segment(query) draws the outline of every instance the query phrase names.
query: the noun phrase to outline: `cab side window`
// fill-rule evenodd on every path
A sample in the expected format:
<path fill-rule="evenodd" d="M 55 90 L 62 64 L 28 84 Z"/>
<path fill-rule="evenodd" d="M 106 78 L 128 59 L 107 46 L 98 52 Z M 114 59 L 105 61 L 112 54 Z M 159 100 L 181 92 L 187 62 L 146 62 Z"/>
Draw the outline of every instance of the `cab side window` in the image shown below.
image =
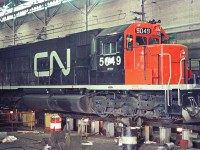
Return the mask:
<path fill-rule="evenodd" d="M 97 47 L 99 50 L 99 54 L 102 55 L 119 53 L 123 51 L 124 49 L 124 40 L 123 35 L 114 35 L 116 36 L 111 36 L 99 38 L 97 41 Z"/>
<path fill-rule="evenodd" d="M 147 45 L 147 38 L 142 36 L 137 36 L 136 39 L 136 44 L 139 45 Z"/>
<path fill-rule="evenodd" d="M 117 52 L 123 51 L 124 49 L 124 36 L 122 36 L 124 35 L 120 36 L 117 42 Z"/>
<path fill-rule="evenodd" d="M 163 44 L 167 44 L 168 42 L 167 38 L 162 34 L 161 35 L 161 43 Z"/>
<path fill-rule="evenodd" d="M 159 39 L 157 38 L 149 38 L 149 44 L 159 44 Z"/>
<path fill-rule="evenodd" d="M 104 46 L 104 54 L 109 54 L 116 53 L 117 45 L 117 43 L 115 42 L 111 42 L 113 43 L 105 43 Z"/>
<path fill-rule="evenodd" d="M 133 49 L 133 36 L 129 34 L 126 36 L 126 48 L 128 51 L 132 51 Z"/>

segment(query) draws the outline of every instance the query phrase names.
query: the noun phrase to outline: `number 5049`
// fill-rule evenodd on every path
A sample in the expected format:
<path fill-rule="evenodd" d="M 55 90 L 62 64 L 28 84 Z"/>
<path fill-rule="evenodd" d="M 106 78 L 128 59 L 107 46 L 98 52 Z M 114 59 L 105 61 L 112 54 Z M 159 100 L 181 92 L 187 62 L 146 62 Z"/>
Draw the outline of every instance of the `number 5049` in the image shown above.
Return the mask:
<path fill-rule="evenodd" d="M 101 66 L 105 66 L 114 65 L 112 66 L 118 65 L 118 67 L 121 63 L 121 57 L 119 56 L 116 57 L 114 56 L 110 57 L 100 57 L 99 61 L 99 65 Z"/>

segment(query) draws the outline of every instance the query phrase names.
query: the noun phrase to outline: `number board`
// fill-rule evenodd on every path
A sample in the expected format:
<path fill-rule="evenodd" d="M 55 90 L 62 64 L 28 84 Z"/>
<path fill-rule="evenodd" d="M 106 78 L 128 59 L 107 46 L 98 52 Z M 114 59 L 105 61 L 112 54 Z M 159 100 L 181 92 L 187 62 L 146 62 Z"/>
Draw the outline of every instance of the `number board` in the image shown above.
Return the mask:
<path fill-rule="evenodd" d="M 112 65 L 113 66 L 118 65 L 116 66 L 120 66 L 122 62 L 121 56 L 108 56 L 106 57 L 100 57 L 99 60 L 99 66 L 104 67 L 102 66 L 107 66 L 105 67 Z"/>
<path fill-rule="evenodd" d="M 136 34 L 151 34 L 151 29 L 149 28 L 143 28 L 137 27 L 135 30 Z"/>

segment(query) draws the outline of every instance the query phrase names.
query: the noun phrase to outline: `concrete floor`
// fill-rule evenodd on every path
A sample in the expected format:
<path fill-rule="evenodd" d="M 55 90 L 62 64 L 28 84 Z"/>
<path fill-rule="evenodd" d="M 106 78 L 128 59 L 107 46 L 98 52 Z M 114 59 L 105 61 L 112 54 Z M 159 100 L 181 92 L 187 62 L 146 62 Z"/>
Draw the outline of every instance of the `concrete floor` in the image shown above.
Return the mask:
<path fill-rule="evenodd" d="M 45 132 L 41 129 L 36 129 L 34 130 L 41 131 L 39 134 L 34 134 L 26 133 L 26 134 L 14 132 L 8 132 L 8 135 L 10 135 L 14 136 L 18 138 L 18 140 L 12 143 L 0 143 L 0 150 L 12 149 L 13 150 L 43 150 L 44 148 L 44 138 L 48 138 L 51 136 L 49 132 Z M 82 146 L 82 150 L 122 150 L 122 147 L 117 146 L 114 142 L 114 138 L 105 137 L 105 136 L 96 135 L 87 138 L 83 137 L 81 142 L 84 143 L 88 141 L 92 141 L 93 145 Z M 159 147 L 158 145 L 143 145 L 138 149 L 141 150 L 164 150 L 167 149 L 163 147 Z M 52 150 L 56 150 L 56 148 L 52 148 Z M 174 149 L 177 150 L 179 150 L 179 148 Z M 193 149 L 191 150 L 195 150 L 197 149 Z M 1 130 L 2 132 L 2 127 Z M 72 133 L 75 134 L 77 133 Z"/>
<path fill-rule="evenodd" d="M 42 142 L 43 138 L 49 138 L 51 134 L 47 133 L 32 134 L 26 133 L 26 134 L 14 132 L 8 132 L 8 135 L 10 135 L 14 136 L 18 138 L 18 140 L 12 143 L 0 143 L 0 150 L 12 149 L 13 150 L 24 150 L 22 149 L 29 150 L 43 150 L 44 143 Z M 114 142 L 113 138 L 110 138 L 102 136 L 92 136 L 94 137 L 83 138 L 82 143 L 87 143 L 85 142 L 90 141 L 94 144 L 92 145 L 90 145 L 82 146 L 82 149 L 85 150 L 121 150 L 122 148 L 116 145 Z M 55 149 L 54 147 L 53 149 Z"/>

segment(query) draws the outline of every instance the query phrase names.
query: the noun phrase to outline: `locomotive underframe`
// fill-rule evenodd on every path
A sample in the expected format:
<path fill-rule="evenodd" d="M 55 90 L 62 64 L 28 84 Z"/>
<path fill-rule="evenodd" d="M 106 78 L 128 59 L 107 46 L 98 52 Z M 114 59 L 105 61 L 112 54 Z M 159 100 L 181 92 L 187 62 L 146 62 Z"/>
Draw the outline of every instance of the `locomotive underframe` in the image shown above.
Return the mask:
<path fill-rule="evenodd" d="M 55 86 L 47 88 L 40 86 L 35 87 L 33 86 L 26 87 L 2 86 L 1 95 L 1 109 L 18 108 L 27 109 L 46 110 L 55 112 L 70 113 L 75 115 L 78 114 L 81 116 L 88 115 L 95 115 L 102 118 L 124 118 L 122 117 L 131 118 L 143 118 L 153 120 L 163 120 L 191 122 L 198 122 L 200 115 L 200 93 L 199 95 L 200 88 L 194 84 L 184 84 L 182 85 L 119 85 L 92 85 L 86 86 L 82 85 L 60 86 Z"/>

